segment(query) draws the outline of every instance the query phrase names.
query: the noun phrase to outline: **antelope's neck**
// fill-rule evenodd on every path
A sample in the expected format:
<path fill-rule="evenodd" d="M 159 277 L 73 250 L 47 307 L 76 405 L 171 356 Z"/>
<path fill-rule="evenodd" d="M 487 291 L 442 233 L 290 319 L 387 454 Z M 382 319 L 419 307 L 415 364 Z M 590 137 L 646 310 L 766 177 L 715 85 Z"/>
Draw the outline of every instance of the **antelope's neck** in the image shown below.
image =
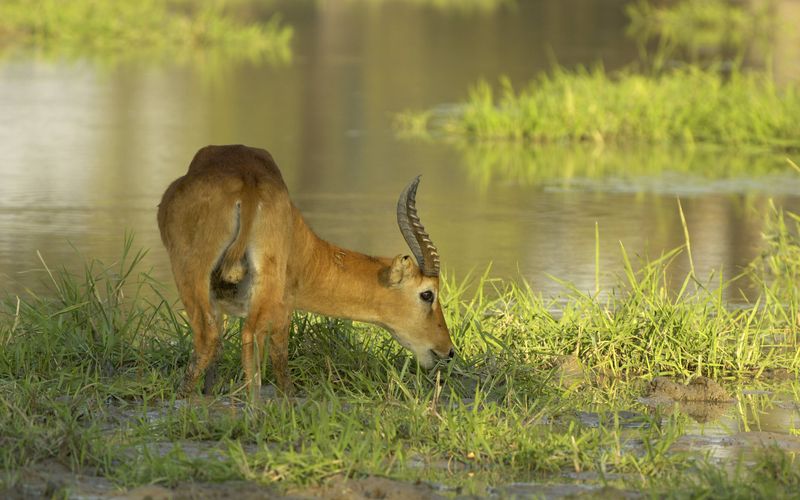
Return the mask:
<path fill-rule="evenodd" d="M 296 223 L 294 254 L 290 257 L 289 280 L 293 284 L 295 308 L 324 315 L 375 323 L 380 323 L 381 314 L 381 305 L 390 302 L 383 299 L 391 294 L 391 290 L 385 284 L 391 262 L 387 259 L 376 258 L 336 246 L 318 237 L 300 220 L 301 229 Z"/>

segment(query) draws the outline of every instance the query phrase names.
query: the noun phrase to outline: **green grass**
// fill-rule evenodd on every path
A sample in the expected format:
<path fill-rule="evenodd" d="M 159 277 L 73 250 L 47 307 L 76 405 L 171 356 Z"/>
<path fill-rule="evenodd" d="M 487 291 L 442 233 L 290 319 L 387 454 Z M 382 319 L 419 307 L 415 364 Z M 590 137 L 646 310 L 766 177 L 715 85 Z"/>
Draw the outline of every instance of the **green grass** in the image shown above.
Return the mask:
<path fill-rule="evenodd" d="M 624 271 L 614 290 L 583 292 L 565 283 L 566 297 L 545 299 L 524 285 L 481 277 L 458 283 L 446 279 L 441 297 L 460 356 L 437 374 L 425 372 L 386 333 L 373 326 L 307 315 L 293 317 L 289 364 L 302 398 L 295 401 L 271 400 L 255 404 L 241 401 L 238 322 L 232 322 L 226 335 L 219 397 L 176 403 L 176 391 L 189 357 L 191 341 L 184 319 L 165 298 L 164 288 L 137 270 L 145 254 L 133 253 L 128 239 L 120 262 L 109 266 L 90 261 L 80 275 L 47 268 L 48 293 L 6 299 L 0 317 L 0 429 L 0 480 L 9 488 L 21 480 L 14 473 L 25 466 L 55 460 L 76 471 L 105 477 L 122 486 L 243 479 L 285 488 L 320 483 L 333 476 L 383 475 L 398 479 L 435 481 L 473 493 L 515 481 L 565 481 L 562 472 L 598 472 L 600 483 L 655 492 L 673 492 L 676 478 L 681 478 L 679 492 L 703 492 L 711 488 L 734 489 L 743 479 L 727 477 L 703 457 L 670 451 L 689 421 L 687 415 L 652 413 L 635 400 L 654 375 L 709 376 L 718 380 L 751 381 L 776 368 L 798 374 L 797 299 L 774 293 L 781 285 L 764 275 L 762 295 L 751 304 L 731 309 L 721 298 L 728 283 L 706 282 L 692 273 L 679 283 L 669 283 L 669 264 L 692 248 L 688 244 L 656 260 L 637 264 L 621 247 Z M 791 492 L 799 477 L 792 454 L 777 453 L 766 460 L 772 468 L 754 473 L 766 492 Z M 798 238 L 788 233 L 763 256 L 795 261 Z M 563 384 L 558 367 L 566 355 L 577 356 L 585 375 Z M 578 412 L 590 409 L 599 413 L 598 426 L 582 424 Z M 634 427 L 622 425 L 622 409 L 635 411 Z M 763 268 L 755 264 L 749 272 L 761 273 Z M 780 213 L 772 214 L 780 229 Z"/>
<path fill-rule="evenodd" d="M 79 0 L 64 2 L 57 0 L 8 0 L 0 3 L 0 49 L 11 50 L 17 47 L 30 47 L 48 55 L 77 57 L 84 56 L 121 57 L 137 55 L 157 58 L 170 57 L 187 57 L 198 52 L 222 52 L 229 58 L 254 60 L 287 61 L 291 56 L 292 27 L 284 26 L 276 16 L 264 24 L 239 22 L 222 8 L 222 2 L 168 2 L 156 0 Z"/>
<path fill-rule="evenodd" d="M 764 238 L 766 243 L 760 256 L 751 265 L 751 274 L 760 281 L 765 292 L 775 300 L 788 304 L 796 304 L 800 302 L 800 292 L 797 287 L 800 282 L 800 215 L 777 208 L 774 204 L 770 202 L 770 212 L 765 215 L 766 222 Z M 789 160 L 790 164 L 796 169 L 800 170 L 795 163 Z M 799 323 L 800 316 L 796 316 Z"/>
<path fill-rule="evenodd" d="M 725 77 L 717 71 L 690 66 L 653 76 L 646 76 L 625 71 L 611 74 L 601 69 L 568 71 L 560 69 L 536 79 L 520 90 L 515 90 L 507 79 L 501 79 L 499 90 L 483 80 L 471 88 L 467 99 L 450 110 L 409 111 L 395 117 L 400 134 L 482 142 L 558 143 L 565 142 L 622 143 L 675 143 L 686 144 L 705 143 L 729 146 L 783 149 L 800 147 L 800 129 L 796 117 L 800 115 L 800 89 L 794 84 L 779 89 L 766 73 L 735 71 Z"/>

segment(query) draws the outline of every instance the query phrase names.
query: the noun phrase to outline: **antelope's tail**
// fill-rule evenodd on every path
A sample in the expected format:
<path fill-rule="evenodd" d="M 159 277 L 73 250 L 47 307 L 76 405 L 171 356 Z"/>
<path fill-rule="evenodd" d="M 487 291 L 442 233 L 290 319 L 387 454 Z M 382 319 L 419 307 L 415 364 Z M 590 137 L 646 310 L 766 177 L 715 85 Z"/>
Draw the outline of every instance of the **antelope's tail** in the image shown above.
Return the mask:
<path fill-rule="evenodd" d="M 223 280 L 232 283 L 239 283 L 247 273 L 248 269 L 246 254 L 251 232 L 257 209 L 257 198 L 256 193 L 246 191 L 255 189 L 246 187 L 241 198 L 236 205 L 238 216 L 237 233 L 234 239 L 224 252 L 220 267 L 220 273 Z"/>

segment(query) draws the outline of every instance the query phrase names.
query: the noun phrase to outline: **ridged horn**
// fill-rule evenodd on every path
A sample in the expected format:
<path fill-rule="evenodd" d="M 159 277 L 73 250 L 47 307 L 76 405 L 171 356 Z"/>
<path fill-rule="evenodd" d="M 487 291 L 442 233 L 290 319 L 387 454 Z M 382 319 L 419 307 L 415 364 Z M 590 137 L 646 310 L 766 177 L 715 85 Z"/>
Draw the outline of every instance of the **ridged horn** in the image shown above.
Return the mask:
<path fill-rule="evenodd" d="M 439 255 L 437 249 L 424 229 L 417 214 L 415 197 L 421 176 L 417 176 L 404 190 L 400 195 L 397 206 L 397 218 L 399 227 L 404 238 L 416 259 L 423 275 L 433 277 L 438 276 L 440 268 Z"/>

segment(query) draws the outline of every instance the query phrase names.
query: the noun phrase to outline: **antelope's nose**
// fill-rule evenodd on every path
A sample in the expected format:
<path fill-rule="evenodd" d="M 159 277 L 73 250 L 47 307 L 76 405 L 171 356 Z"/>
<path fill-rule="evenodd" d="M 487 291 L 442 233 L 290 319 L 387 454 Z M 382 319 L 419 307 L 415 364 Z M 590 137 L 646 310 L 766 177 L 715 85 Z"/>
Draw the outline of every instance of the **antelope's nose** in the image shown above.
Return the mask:
<path fill-rule="evenodd" d="M 430 353 L 433 355 L 434 359 L 445 360 L 443 361 L 448 361 L 455 356 L 455 349 L 451 347 L 446 354 L 442 352 L 437 351 L 433 349 L 430 350 Z"/>

